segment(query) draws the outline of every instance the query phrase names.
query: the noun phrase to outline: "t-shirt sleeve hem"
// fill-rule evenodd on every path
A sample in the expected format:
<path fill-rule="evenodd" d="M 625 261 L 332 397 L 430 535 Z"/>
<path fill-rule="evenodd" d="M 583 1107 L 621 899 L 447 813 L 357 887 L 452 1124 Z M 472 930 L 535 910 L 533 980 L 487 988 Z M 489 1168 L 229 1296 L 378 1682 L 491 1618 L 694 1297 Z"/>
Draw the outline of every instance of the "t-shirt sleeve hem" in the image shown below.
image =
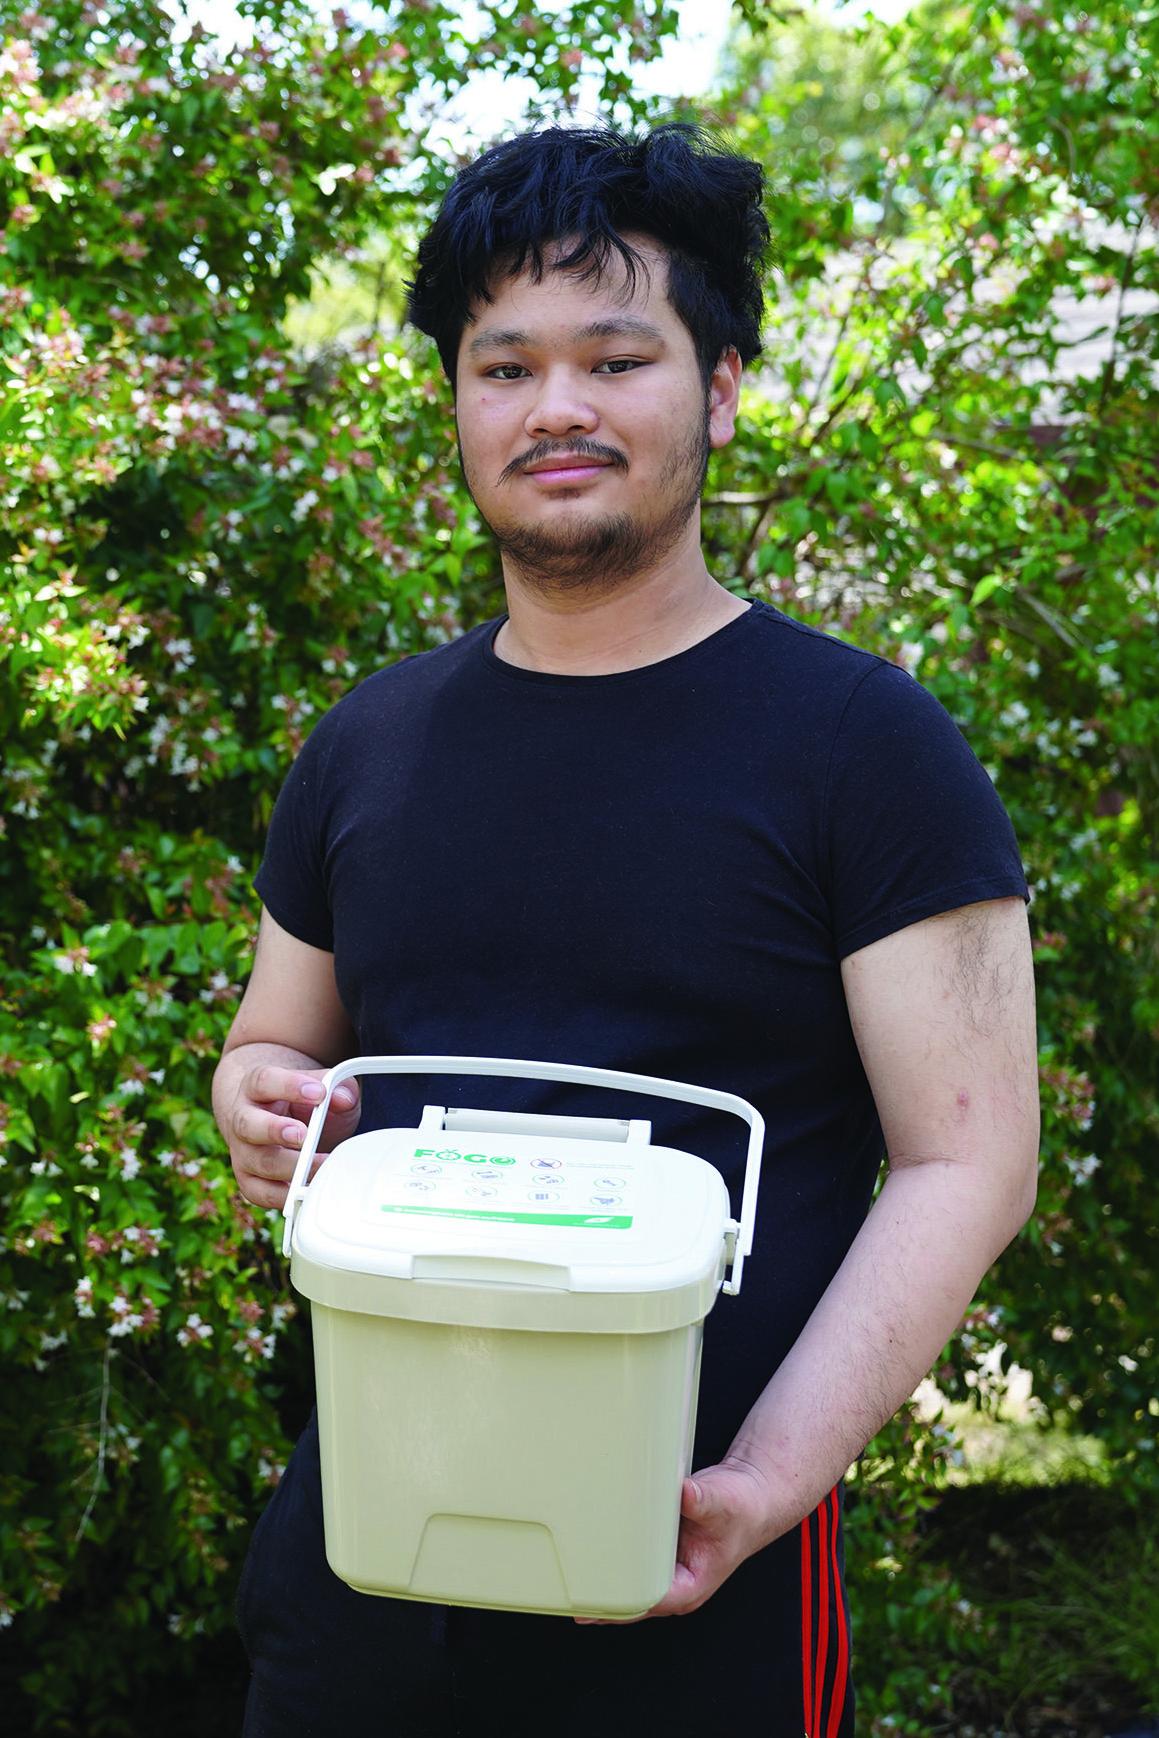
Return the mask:
<path fill-rule="evenodd" d="M 936 889 L 908 900 L 897 906 L 868 918 L 837 938 L 838 958 L 843 959 L 859 949 L 926 918 L 975 903 L 1005 897 L 1021 897 L 1025 902 L 1030 899 L 1025 877 L 1008 874 L 990 877 L 976 877 Z"/>
<path fill-rule="evenodd" d="M 260 869 L 252 884 L 263 904 L 280 927 L 296 939 L 308 945 L 330 953 L 334 952 L 334 938 L 331 924 L 324 929 L 303 921 L 299 915 L 288 908 L 276 893 L 269 898 L 265 875 Z"/>

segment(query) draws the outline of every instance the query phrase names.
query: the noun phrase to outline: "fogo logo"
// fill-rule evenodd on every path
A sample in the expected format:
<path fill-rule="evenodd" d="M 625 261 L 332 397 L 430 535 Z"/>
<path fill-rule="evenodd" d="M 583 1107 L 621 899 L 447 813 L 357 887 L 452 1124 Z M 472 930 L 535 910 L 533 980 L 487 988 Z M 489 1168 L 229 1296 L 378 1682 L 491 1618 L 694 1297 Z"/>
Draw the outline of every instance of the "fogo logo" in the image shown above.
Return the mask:
<path fill-rule="evenodd" d="M 514 1157 L 501 1155 L 490 1155 L 483 1153 L 463 1153 L 455 1149 L 415 1149 L 413 1156 L 417 1158 L 432 1158 L 442 1162 L 457 1161 L 474 1164 L 490 1163 L 496 1165 L 510 1165 L 516 1162 Z"/>

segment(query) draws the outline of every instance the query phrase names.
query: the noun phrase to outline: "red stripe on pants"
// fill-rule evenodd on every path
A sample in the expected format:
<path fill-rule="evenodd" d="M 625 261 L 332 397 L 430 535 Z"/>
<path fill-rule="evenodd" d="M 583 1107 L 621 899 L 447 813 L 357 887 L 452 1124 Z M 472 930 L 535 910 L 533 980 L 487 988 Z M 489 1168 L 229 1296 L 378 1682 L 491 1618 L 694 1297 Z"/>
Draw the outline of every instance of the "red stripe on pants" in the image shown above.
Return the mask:
<path fill-rule="evenodd" d="M 812 1676 L 812 1607 L 811 1516 L 807 1516 L 801 1523 L 801 1584 L 803 1697 L 805 1738 L 814 1738 L 813 1721 Z"/>
<path fill-rule="evenodd" d="M 818 1526 L 818 1559 L 819 1581 L 817 1646 L 812 1707 L 819 1729 L 822 1716 L 824 1681 L 828 1649 L 829 1603 L 828 1498 L 817 1510 Z"/>
<path fill-rule="evenodd" d="M 837 1655 L 831 1703 L 825 1738 L 837 1738 L 845 1705 L 848 1669 L 849 1640 L 844 1598 L 839 1576 L 837 1559 L 838 1509 L 837 1489 L 830 1494 L 833 1507 L 833 1522 L 830 1536 L 832 1563 L 832 1576 L 836 1607 L 837 1635 Z"/>

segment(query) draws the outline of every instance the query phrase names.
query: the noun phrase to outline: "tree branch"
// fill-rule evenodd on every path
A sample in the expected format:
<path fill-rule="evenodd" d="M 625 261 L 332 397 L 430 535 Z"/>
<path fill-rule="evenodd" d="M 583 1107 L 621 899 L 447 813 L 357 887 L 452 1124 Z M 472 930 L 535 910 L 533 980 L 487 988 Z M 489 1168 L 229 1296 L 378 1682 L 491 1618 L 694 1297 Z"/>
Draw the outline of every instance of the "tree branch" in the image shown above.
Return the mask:
<path fill-rule="evenodd" d="M 1123 307 L 1126 293 L 1134 267 L 1142 224 L 1134 226 L 1131 245 L 1120 279 L 1119 292 L 1109 356 L 1104 368 L 1098 404 L 1100 418 L 1104 409 L 1109 392 L 1114 380 L 1117 344 L 1123 319 Z"/>
<path fill-rule="evenodd" d="M 114 1351 L 110 1344 L 106 1342 L 102 1373 L 97 1461 L 94 1473 L 93 1487 L 74 1537 L 74 1543 L 79 1543 L 84 1535 L 104 1483 L 109 1433 L 108 1408 L 111 1389 L 110 1366 Z"/>

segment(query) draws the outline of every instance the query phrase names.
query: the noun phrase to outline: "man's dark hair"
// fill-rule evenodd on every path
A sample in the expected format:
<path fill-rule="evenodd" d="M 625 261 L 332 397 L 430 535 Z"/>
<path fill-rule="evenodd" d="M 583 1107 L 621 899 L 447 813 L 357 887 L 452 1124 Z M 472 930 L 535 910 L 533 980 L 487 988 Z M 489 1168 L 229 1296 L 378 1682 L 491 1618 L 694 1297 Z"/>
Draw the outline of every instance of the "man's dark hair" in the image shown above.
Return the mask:
<path fill-rule="evenodd" d="M 636 139 L 609 129 L 553 128 L 527 133 L 493 147 L 461 171 L 445 195 L 438 215 L 419 246 L 414 281 L 408 284 L 408 320 L 434 340 L 453 390 L 460 340 L 474 301 L 491 302 L 493 282 L 527 272 L 537 284 L 545 273 L 544 245 L 574 237 L 574 245 L 551 266 L 598 284 L 614 249 L 625 265 L 627 294 L 632 295 L 643 257 L 622 238 L 625 231 L 642 233 L 662 244 L 669 258 L 668 301 L 692 336 L 705 386 L 723 352 L 734 347 L 746 365 L 761 353 L 762 271 L 770 240 L 762 203 L 764 176 L 759 164 L 722 147 L 702 127 L 670 122 Z"/>

